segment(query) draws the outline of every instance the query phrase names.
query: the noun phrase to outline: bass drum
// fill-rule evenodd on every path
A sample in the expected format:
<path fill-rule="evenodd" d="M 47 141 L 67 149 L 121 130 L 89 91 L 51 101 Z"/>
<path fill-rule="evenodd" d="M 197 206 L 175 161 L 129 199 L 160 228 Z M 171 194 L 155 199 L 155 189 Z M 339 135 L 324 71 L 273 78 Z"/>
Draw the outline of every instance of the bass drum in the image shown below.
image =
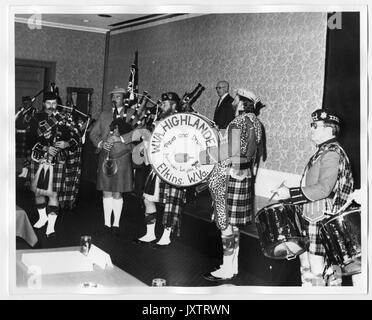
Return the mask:
<path fill-rule="evenodd" d="M 156 126 L 151 136 L 149 144 L 148 153 L 149 161 L 157 175 L 166 182 L 177 187 L 188 187 L 200 184 L 207 179 L 214 167 L 215 164 L 201 165 L 199 159 L 200 152 L 209 148 L 218 147 L 220 139 L 219 133 L 213 122 L 207 118 L 199 114 L 193 113 L 176 113 L 160 121 Z"/>
<path fill-rule="evenodd" d="M 339 265 L 344 275 L 353 275 L 361 272 L 361 231 L 360 208 L 354 208 L 341 213 L 327 220 L 320 229 L 321 235 L 328 259 L 330 264 Z"/>
<path fill-rule="evenodd" d="M 309 239 L 304 235 L 303 228 L 300 217 L 301 211 L 299 207 L 294 205 L 289 204 L 277 203 L 262 208 L 256 215 L 255 220 L 262 250 L 265 256 L 274 259 L 285 259 L 289 260 L 293 259 L 298 255 L 306 251 L 309 245 Z"/>

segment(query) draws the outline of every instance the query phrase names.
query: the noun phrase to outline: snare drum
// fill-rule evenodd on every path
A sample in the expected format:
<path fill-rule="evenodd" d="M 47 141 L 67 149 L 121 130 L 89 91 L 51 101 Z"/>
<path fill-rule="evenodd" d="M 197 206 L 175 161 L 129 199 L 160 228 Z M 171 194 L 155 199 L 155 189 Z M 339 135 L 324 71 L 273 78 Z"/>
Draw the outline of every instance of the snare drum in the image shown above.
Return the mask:
<path fill-rule="evenodd" d="M 326 254 L 330 264 L 338 265 L 342 268 L 343 275 L 353 275 L 361 272 L 361 233 L 360 212 L 360 208 L 354 208 L 332 217 L 326 221 L 320 229 L 320 232 L 326 252 Z"/>
<path fill-rule="evenodd" d="M 195 113 L 176 113 L 160 121 L 155 128 L 150 139 L 148 151 L 148 159 L 154 170 L 161 179 L 170 184 L 179 187 L 187 187 L 196 185 L 206 180 L 214 168 L 214 164 L 201 165 L 199 159 L 200 152 L 209 148 L 218 147 L 219 141 L 219 133 L 212 121 L 205 117 Z"/>
<path fill-rule="evenodd" d="M 256 215 L 255 220 L 262 250 L 265 256 L 275 259 L 287 259 L 289 260 L 306 251 L 309 245 L 309 239 L 304 235 L 303 228 L 300 217 L 299 218 L 300 211 L 299 207 L 291 204 L 276 203 L 262 208 Z"/>

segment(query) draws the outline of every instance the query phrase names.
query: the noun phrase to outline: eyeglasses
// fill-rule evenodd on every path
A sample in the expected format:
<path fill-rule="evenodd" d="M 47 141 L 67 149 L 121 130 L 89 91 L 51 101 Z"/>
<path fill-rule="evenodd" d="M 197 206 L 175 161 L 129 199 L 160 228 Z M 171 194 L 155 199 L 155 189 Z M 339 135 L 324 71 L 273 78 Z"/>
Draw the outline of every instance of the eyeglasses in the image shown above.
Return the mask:
<path fill-rule="evenodd" d="M 226 86 L 216 86 L 215 88 L 216 90 L 228 87 Z"/>
<path fill-rule="evenodd" d="M 330 127 L 324 124 L 313 122 L 311 123 L 310 124 L 311 128 L 316 129 L 319 127 Z"/>

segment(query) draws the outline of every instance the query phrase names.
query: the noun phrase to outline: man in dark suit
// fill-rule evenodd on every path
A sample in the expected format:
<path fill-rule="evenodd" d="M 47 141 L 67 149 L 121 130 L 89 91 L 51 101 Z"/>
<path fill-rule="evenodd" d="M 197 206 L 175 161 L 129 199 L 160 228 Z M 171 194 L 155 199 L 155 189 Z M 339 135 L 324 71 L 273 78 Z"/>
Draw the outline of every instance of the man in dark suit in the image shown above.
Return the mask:
<path fill-rule="evenodd" d="M 232 106 L 233 98 L 229 94 L 229 83 L 226 81 L 219 81 L 216 87 L 217 93 L 219 97 L 218 103 L 216 107 L 213 120 L 219 129 L 223 129 L 227 128 L 228 124 L 235 118 L 234 109 Z"/>

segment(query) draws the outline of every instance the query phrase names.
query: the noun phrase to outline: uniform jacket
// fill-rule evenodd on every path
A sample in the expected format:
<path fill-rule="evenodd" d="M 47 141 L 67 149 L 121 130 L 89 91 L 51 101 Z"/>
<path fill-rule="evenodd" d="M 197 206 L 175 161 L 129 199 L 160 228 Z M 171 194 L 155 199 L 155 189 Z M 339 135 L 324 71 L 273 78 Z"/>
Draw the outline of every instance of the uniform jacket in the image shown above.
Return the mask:
<path fill-rule="evenodd" d="M 318 150 L 310 159 L 304 171 L 301 181 L 301 186 L 298 188 L 290 188 L 291 202 L 295 204 L 305 204 L 303 212 L 311 210 L 326 211 L 333 214 L 347 201 L 347 197 L 353 191 L 353 179 L 349 160 L 345 152 L 335 138 L 318 145 Z M 309 202 L 313 203 L 311 209 L 309 209 Z M 316 213 L 306 212 L 310 216 Z"/>
<path fill-rule="evenodd" d="M 133 131 L 122 135 L 124 139 L 124 143 L 120 142 L 115 142 L 109 154 L 110 158 L 115 159 L 118 168 L 116 174 L 112 176 L 108 176 L 105 174 L 103 169 L 105 160 L 109 153 L 102 147 L 98 148 L 100 141 L 106 141 L 110 134 L 110 125 L 113 120 L 113 112 L 111 111 L 103 111 L 94 125 L 90 133 L 90 139 L 97 148 L 95 152 L 99 154 L 98 162 L 97 179 L 97 190 L 116 192 L 131 192 L 133 189 L 133 175 L 131 151 L 132 151 L 132 135 Z M 132 109 L 127 109 L 126 120 L 128 124 L 135 111 Z M 125 117 L 124 108 L 120 112 L 120 117 Z"/>

